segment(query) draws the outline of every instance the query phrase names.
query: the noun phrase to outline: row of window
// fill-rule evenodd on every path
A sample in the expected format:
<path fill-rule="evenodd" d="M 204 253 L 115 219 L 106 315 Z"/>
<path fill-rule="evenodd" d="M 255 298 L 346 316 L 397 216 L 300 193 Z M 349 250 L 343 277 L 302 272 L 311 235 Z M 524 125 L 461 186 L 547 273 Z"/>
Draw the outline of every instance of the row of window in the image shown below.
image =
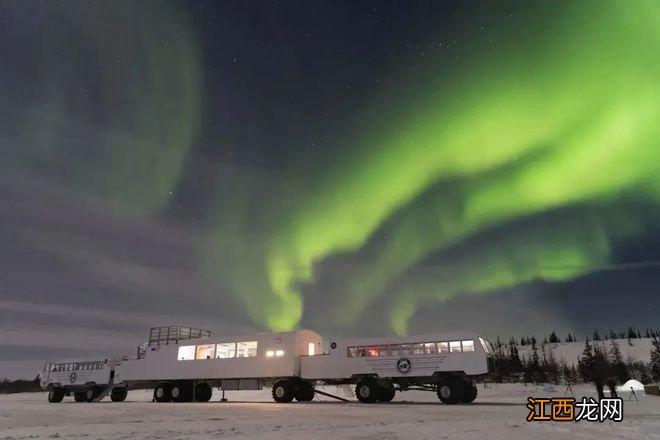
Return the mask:
<path fill-rule="evenodd" d="M 347 348 L 347 356 L 351 358 L 360 357 L 402 356 L 403 355 L 428 355 L 441 353 L 466 352 L 475 352 L 474 340 L 461 340 L 463 341 L 432 342 L 409 344 L 393 344 L 383 345 L 355 346 Z"/>
<path fill-rule="evenodd" d="M 178 360 L 222 359 L 249 357 L 257 357 L 257 341 L 247 341 L 245 342 L 237 342 L 213 344 L 207 344 L 184 346 L 180 346 L 178 350 Z"/>
<path fill-rule="evenodd" d="M 98 361 L 96 362 L 76 362 L 68 363 L 50 364 L 50 372 L 61 372 L 78 371 L 99 370 L 104 368 L 104 361 Z"/>

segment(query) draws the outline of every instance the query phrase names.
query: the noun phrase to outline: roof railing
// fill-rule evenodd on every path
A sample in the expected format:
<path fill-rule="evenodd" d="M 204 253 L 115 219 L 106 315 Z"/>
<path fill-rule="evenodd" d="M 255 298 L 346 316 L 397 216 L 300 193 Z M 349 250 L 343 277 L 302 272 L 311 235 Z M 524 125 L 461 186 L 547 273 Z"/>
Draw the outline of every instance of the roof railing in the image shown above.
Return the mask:
<path fill-rule="evenodd" d="M 211 334 L 209 330 L 181 325 L 169 325 L 171 326 L 153 327 L 150 329 L 148 345 L 159 345 L 163 344 L 167 345 L 171 343 L 176 344 L 181 340 L 208 338 Z"/>

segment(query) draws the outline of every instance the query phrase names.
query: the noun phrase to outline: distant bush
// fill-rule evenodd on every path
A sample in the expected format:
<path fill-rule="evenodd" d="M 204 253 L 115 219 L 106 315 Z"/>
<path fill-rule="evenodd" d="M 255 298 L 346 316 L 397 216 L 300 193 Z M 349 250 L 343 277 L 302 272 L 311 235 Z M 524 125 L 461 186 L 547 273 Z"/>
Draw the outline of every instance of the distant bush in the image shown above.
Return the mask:
<path fill-rule="evenodd" d="M 32 380 L 17 380 L 11 381 L 6 378 L 0 380 L 0 394 L 12 394 L 16 393 L 37 392 L 41 392 L 40 381 L 40 376 L 38 376 Z"/>

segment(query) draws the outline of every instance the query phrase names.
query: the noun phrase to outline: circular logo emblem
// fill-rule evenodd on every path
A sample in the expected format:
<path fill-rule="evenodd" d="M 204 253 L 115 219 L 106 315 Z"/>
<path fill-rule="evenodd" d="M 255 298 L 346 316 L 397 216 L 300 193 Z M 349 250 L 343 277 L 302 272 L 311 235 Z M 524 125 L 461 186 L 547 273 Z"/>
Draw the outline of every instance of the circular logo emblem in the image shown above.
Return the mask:
<path fill-rule="evenodd" d="M 333 342 L 330 344 L 330 348 L 332 349 L 336 349 L 337 345 L 335 342 Z"/>
<path fill-rule="evenodd" d="M 70 383 L 75 383 L 75 382 L 77 378 L 77 376 L 75 372 L 71 373 L 71 374 L 69 378 L 70 379 Z"/>
<path fill-rule="evenodd" d="M 397 361 L 397 362 L 396 366 L 398 371 L 403 374 L 406 374 L 410 372 L 412 368 L 412 365 L 410 360 L 406 358 L 402 358 Z"/>

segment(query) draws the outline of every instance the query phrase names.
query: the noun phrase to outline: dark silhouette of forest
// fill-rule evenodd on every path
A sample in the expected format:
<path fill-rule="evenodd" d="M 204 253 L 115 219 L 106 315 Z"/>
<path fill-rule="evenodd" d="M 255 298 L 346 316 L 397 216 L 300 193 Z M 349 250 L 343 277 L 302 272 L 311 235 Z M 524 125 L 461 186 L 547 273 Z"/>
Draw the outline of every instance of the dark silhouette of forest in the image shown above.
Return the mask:
<path fill-rule="evenodd" d="M 8 394 L 30 392 L 38 392 L 42 391 L 40 385 L 40 377 L 39 375 L 32 380 L 10 380 L 6 378 L 0 380 L 0 394 Z"/>
<path fill-rule="evenodd" d="M 495 369 L 488 379 L 495 382 L 511 382 L 569 384 L 594 382 L 609 380 L 622 384 L 633 378 L 645 384 L 660 381 L 660 331 L 647 329 L 643 332 L 631 327 L 623 332 L 610 331 L 602 335 L 596 329 L 590 338 L 585 338 L 583 352 L 574 363 L 560 362 L 555 359 L 552 346 L 564 342 L 575 343 L 580 341 L 570 332 L 562 342 L 555 331 L 539 343 L 535 336 L 526 336 L 519 339 L 512 338 L 504 344 L 498 337 L 494 345 Z M 652 346 L 649 362 L 623 358 L 619 344 L 623 341 L 632 346 L 633 339 L 651 338 Z M 526 347 L 527 356 L 520 356 L 519 347 Z"/>

